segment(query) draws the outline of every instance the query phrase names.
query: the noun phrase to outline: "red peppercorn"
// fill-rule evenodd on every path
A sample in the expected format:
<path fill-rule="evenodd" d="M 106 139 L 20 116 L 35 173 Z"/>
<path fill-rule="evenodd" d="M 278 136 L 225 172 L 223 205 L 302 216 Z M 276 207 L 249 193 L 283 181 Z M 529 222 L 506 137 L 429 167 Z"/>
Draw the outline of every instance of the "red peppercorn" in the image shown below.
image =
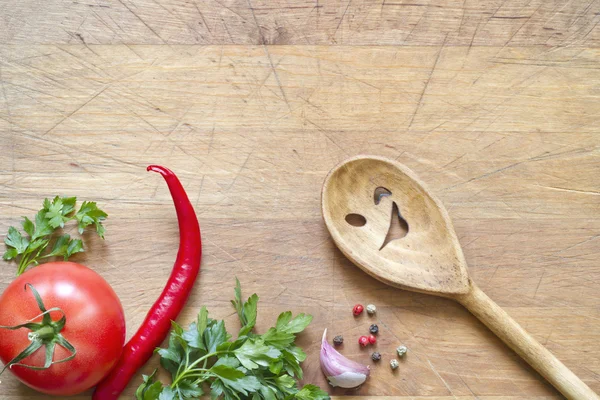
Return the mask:
<path fill-rule="evenodd" d="M 352 313 L 353 311 L 354 316 L 358 316 L 359 315 L 363 312 L 364 308 L 361 304 L 356 304 L 353 308 Z"/>
<path fill-rule="evenodd" d="M 377 340 L 375 336 L 371 334 L 371 335 L 368 336 L 368 342 L 371 344 L 375 344 Z"/>
<path fill-rule="evenodd" d="M 369 344 L 369 340 L 367 336 L 362 336 L 358 339 L 358 343 L 363 347 L 365 347 Z"/>

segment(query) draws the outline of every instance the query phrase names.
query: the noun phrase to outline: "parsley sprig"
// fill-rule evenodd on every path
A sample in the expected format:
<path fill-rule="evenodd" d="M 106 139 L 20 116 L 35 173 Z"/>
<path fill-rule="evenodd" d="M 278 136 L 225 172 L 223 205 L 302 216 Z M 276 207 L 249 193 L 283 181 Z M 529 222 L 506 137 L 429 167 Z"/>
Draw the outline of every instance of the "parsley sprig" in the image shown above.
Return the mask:
<path fill-rule="evenodd" d="M 195 322 L 186 330 L 173 321 L 168 347 L 157 349 L 160 359 L 161 366 L 171 374 L 172 382 L 169 386 L 156 380 L 156 371 L 150 376 L 143 375 L 143 382 L 136 391 L 136 400 L 185 400 L 198 399 L 208 388 L 212 400 L 222 398 L 226 400 L 258 399 L 273 400 L 277 399 L 290 400 L 322 400 L 329 399 L 328 394 L 315 385 L 308 384 L 299 389 L 297 380 L 302 378 L 303 374 L 300 364 L 307 357 L 302 349 L 294 345 L 296 335 L 305 329 L 312 320 L 312 315 L 300 314 L 293 318 L 290 311 L 280 314 L 275 325 L 262 335 L 253 332 L 257 314 L 258 295 L 254 294 L 246 301 L 242 301 L 240 282 L 236 279 L 235 299 L 231 301 L 237 311 L 241 326 L 237 339 L 232 340 L 232 336 L 227 331 L 223 321 L 209 318 L 206 307 L 202 307 Z"/>
<path fill-rule="evenodd" d="M 75 212 L 76 197 L 62 197 L 56 196 L 52 201 L 45 199 L 43 203 L 43 207 L 35 216 L 34 221 L 23 216 L 22 227 L 25 234 L 13 226 L 9 227 L 5 242 L 7 249 L 3 256 L 4 260 L 15 260 L 18 264 L 17 275 L 21 274 L 31 265 L 38 265 L 43 259 L 51 257 L 63 257 L 65 261 L 74 254 L 84 251 L 82 239 L 72 239 L 68 233 L 56 237 L 55 231 L 60 228 L 64 228 L 65 223 L 76 219 L 79 234 L 83 233 L 87 226 L 93 225 L 98 235 L 104 239 L 105 228 L 102 223 L 108 215 L 98 208 L 95 202 L 83 202 L 79 210 Z M 53 240 L 53 244 L 49 251 L 46 250 Z"/>

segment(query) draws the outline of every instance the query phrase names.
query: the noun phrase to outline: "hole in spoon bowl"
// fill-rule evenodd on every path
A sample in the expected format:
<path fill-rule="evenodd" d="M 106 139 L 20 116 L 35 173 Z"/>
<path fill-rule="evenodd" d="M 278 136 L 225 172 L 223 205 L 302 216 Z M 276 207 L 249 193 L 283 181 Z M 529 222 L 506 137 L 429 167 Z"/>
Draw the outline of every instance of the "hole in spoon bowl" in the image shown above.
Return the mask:
<path fill-rule="evenodd" d="M 406 220 L 402 216 L 395 201 L 392 205 L 392 210 L 390 224 L 387 234 L 382 245 L 379 250 L 381 250 L 392 241 L 395 240 L 404 238 L 409 232 L 409 226 Z"/>
<path fill-rule="evenodd" d="M 355 227 L 361 227 L 365 225 L 367 221 L 365 217 L 359 214 L 351 213 L 346 215 L 345 219 L 347 223 Z"/>
<path fill-rule="evenodd" d="M 375 205 L 379 205 L 380 202 L 383 197 L 391 196 L 392 192 L 388 189 L 384 187 L 380 186 L 375 189 L 374 194 L 374 201 Z"/>

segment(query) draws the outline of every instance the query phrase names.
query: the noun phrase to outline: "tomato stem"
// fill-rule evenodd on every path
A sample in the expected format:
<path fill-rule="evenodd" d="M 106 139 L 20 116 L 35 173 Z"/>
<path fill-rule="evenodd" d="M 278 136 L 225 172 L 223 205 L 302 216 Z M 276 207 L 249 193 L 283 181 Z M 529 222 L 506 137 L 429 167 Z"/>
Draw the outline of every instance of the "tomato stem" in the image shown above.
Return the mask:
<path fill-rule="evenodd" d="M 49 368 L 53 364 L 66 362 L 74 358 L 76 354 L 76 350 L 60 333 L 66 322 L 66 317 L 63 311 L 59 308 L 52 308 L 47 310 L 38 292 L 29 282 L 24 289 L 30 288 L 39 308 L 42 313 L 25 322 L 25 323 L 13 326 L 0 326 L 0 329 L 4 329 L 15 330 L 23 328 L 30 329 L 28 337 L 31 342 L 29 346 L 7 363 L 0 372 L 0 376 L 7 369 L 17 365 L 36 370 L 41 370 Z M 43 366 L 35 366 L 20 363 L 20 361 L 30 356 L 43 346 L 46 347 L 45 357 L 45 362 Z M 68 357 L 57 361 L 53 361 L 54 351 L 57 344 L 71 353 Z M 59 320 L 53 321 L 50 316 L 50 312 L 58 312 L 63 314 Z M 42 317 L 42 322 L 31 322 L 41 317 Z"/>
<path fill-rule="evenodd" d="M 56 334 L 55 328 L 54 327 L 50 325 L 46 325 L 39 329 L 34 331 L 30 332 L 29 337 L 31 341 L 38 339 L 42 341 L 45 341 L 53 338 Z"/>

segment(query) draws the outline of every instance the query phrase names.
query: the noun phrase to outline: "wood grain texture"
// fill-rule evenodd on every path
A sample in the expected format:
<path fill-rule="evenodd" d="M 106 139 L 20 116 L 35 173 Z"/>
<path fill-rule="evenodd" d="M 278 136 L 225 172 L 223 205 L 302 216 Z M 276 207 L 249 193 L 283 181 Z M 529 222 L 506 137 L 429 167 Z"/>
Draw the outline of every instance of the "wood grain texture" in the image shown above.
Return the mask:
<path fill-rule="evenodd" d="M 300 0 L 79 0 L 66 2 L 59 0 L 24 0 L 17 2 L 4 1 L 0 5 L 0 43 L 17 44 L 64 44 L 68 43 L 109 44 L 259 44 L 327 45 L 332 44 L 357 45 L 439 45 L 444 44 L 466 46 L 530 46 L 534 45 L 567 46 L 578 44 L 597 47 L 600 43 L 600 3 L 593 0 L 548 1 L 540 0 L 450 0 Z"/>
<path fill-rule="evenodd" d="M 449 300 L 391 289 L 364 274 L 336 250 L 320 217 L 320 187 L 328 170 L 351 154 L 370 153 L 395 158 L 417 172 L 449 209 L 472 276 L 486 293 L 598 393 L 600 389 L 600 312 L 598 252 L 600 198 L 599 73 L 600 51 L 584 43 L 598 33 L 594 28 L 585 39 L 566 46 L 534 46 L 536 40 L 524 38 L 523 47 L 491 42 L 455 47 L 448 41 L 429 41 L 426 46 L 219 46 L 132 45 L 156 41 L 139 26 L 122 45 L 67 44 L 67 36 L 53 35 L 58 24 L 39 26 L 37 14 L 22 8 L 55 4 L 21 2 L 2 14 L 12 36 L 0 48 L 0 233 L 39 208 L 41 198 L 61 193 L 99 201 L 110 213 L 105 243 L 91 238 L 90 250 L 76 259 L 93 267 L 111 283 L 124 303 L 130 336 L 162 287 L 174 261 L 178 237 L 174 210 L 164 182 L 143 169 L 150 163 L 165 164 L 177 172 L 197 208 L 205 243 L 202 276 L 179 322 L 189 323 L 202 304 L 231 327 L 236 327 L 229 303 L 235 275 L 239 277 L 246 293 L 257 292 L 261 298 L 259 330 L 268 327 L 280 311 L 311 312 L 316 319 L 300 341 L 310 355 L 305 363 L 306 381 L 326 385 L 318 366 L 318 342 L 325 326 L 349 338 L 342 353 L 363 362 L 369 355 L 352 342 L 375 320 L 350 317 L 352 304 L 376 303 L 381 333 L 377 348 L 388 360 L 398 344 L 407 344 L 410 353 L 394 375 L 385 364 L 376 367 L 367 384 L 357 391 L 333 393 L 435 399 L 556 399 L 561 397 L 462 307 Z M 2 376 L 2 399 L 45 398 Z M 0 290 L 12 280 L 13 266 L 0 268 Z M 17 21 L 25 19 L 30 29 L 29 40 Z M 589 10 L 575 24 L 597 17 Z M 553 22 L 572 23 L 559 12 Z M 146 374 L 158 364 L 155 358 L 145 369 Z M 133 382 L 126 393 L 130 396 L 138 382 Z M 54 44 L 31 45 L 43 39 Z M 173 29 L 169 20 L 160 29 Z"/>

